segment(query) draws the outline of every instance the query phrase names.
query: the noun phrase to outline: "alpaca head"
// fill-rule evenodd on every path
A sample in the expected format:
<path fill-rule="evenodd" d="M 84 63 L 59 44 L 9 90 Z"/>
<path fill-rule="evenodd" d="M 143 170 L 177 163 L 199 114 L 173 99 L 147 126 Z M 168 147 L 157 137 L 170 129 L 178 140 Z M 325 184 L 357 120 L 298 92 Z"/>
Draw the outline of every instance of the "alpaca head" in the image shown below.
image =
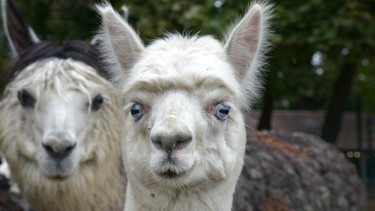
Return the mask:
<path fill-rule="evenodd" d="M 63 179 L 68 177 L 76 172 L 80 163 L 89 165 L 89 161 L 97 159 L 101 152 L 97 150 L 97 145 L 106 140 L 102 127 L 106 124 L 103 120 L 110 121 L 105 116 L 108 111 L 112 112 L 113 108 L 112 104 L 116 104 L 114 92 L 109 92 L 111 86 L 96 73 L 94 69 L 85 63 L 68 59 L 49 58 L 40 61 L 36 61 L 20 70 L 12 81 L 7 85 L 0 103 L 2 123 L 2 147 L 7 155 L 12 152 L 24 158 L 25 162 L 30 162 L 31 166 L 39 168 L 41 174 L 49 178 Z"/>
<path fill-rule="evenodd" d="M 133 177 L 145 186 L 178 189 L 186 187 L 201 187 L 225 180 L 234 184 L 241 170 L 246 139 L 244 122 L 242 112 L 247 109 L 256 97 L 257 89 L 260 85 L 259 72 L 266 46 L 267 24 L 269 7 L 261 4 L 254 4 L 244 17 L 230 32 L 225 45 L 210 36 L 197 36 L 187 37 L 172 34 L 163 39 L 158 39 L 145 48 L 136 32 L 108 5 L 97 6 L 97 8 L 102 17 L 103 30 L 101 35 L 104 42 L 102 48 L 111 67 L 113 80 L 121 91 L 126 119 L 125 127 L 126 133 L 123 144 L 124 160 L 130 184 Z"/>
<path fill-rule="evenodd" d="M 10 163 L 12 169 L 20 168 L 26 174 L 19 177 L 30 177 L 30 180 L 37 178 L 64 179 L 68 178 L 96 161 L 105 159 L 104 145 L 116 145 L 116 143 L 105 143 L 108 138 L 118 138 L 119 134 L 111 134 L 111 126 L 120 122 L 116 120 L 117 102 L 113 87 L 104 77 L 100 76 L 101 65 L 97 61 L 96 49 L 83 41 L 69 41 L 58 47 L 48 42 L 39 40 L 32 31 L 23 21 L 17 10 L 10 0 L 2 0 L 4 26 L 7 37 L 13 52 L 15 59 L 8 82 L 0 101 L 0 146 Z M 116 117 L 114 121 L 110 117 Z"/>

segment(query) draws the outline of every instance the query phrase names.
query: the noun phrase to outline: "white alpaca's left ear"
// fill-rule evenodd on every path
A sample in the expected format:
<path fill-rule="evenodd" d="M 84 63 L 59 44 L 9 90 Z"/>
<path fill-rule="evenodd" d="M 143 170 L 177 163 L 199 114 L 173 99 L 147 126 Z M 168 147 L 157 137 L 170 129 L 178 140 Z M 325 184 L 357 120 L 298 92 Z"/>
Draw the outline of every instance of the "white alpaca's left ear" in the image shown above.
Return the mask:
<path fill-rule="evenodd" d="M 248 100 L 247 105 L 251 104 L 257 97 L 259 87 L 261 87 L 261 76 L 260 71 L 265 55 L 264 55 L 268 47 L 269 23 L 271 6 L 270 5 L 255 3 L 250 8 L 245 15 L 230 33 L 226 43 L 225 44 L 225 49 L 227 53 L 229 61 L 235 69 L 237 79 L 242 86 L 244 94 Z"/>

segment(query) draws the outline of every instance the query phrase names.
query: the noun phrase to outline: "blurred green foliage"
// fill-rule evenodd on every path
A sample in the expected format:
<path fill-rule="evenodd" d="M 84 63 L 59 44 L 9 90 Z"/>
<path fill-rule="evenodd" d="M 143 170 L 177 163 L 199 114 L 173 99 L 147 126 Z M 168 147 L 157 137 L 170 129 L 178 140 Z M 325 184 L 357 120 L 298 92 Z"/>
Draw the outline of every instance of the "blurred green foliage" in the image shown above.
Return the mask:
<path fill-rule="evenodd" d="M 275 14 L 273 25 L 274 34 L 271 38 L 273 49 L 269 54 L 268 74 L 264 77 L 268 80 L 273 93 L 275 108 L 284 109 L 324 109 L 330 101 L 330 96 L 334 82 L 338 77 L 345 61 L 358 64 L 358 69 L 352 89 L 347 109 L 354 109 L 354 99 L 362 97 L 364 109 L 370 112 L 375 110 L 375 21 L 373 11 L 375 11 L 375 0 L 346 0 L 334 1 L 312 0 L 303 1 L 293 0 L 286 1 L 273 1 Z M 220 39 L 224 39 L 226 31 L 230 25 L 242 15 L 250 3 L 246 0 L 138 0 L 118 1 L 110 1 L 118 9 L 125 3 L 130 9 L 129 21 L 140 34 L 146 44 L 156 38 L 164 36 L 166 32 L 178 32 L 186 34 L 211 34 Z M 66 39 L 82 39 L 89 40 L 98 28 L 99 24 L 99 18 L 91 8 L 96 1 L 84 0 L 31 0 L 15 0 L 16 5 L 20 8 L 27 21 L 41 37 L 50 39 L 56 42 L 60 42 Z M 8 47 L 2 30 L 0 36 L 0 67 L 4 71 L 10 60 L 7 55 Z"/>
<path fill-rule="evenodd" d="M 354 98 L 362 97 L 365 104 L 365 111 L 375 111 L 375 86 L 374 82 L 375 76 L 374 62 L 375 50 L 375 19 L 371 11 L 375 11 L 375 1 L 355 1 L 351 0 L 331 1 L 312 0 L 310 1 L 289 1 L 277 2 L 275 8 L 277 16 L 275 23 L 275 30 L 278 37 L 275 49 L 272 54 L 271 65 L 271 82 L 275 97 L 276 107 L 297 108 L 305 98 L 305 104 L 310 102 L 310 109 L 323 109 L 329 102 L 334 82 L 342 70 L 345 62 L 358 64 L 358 69 L 347 110 L 354 110 Z M 359 75 L 367 80 L 358 80 Z M 312 59 L 319 57 L 318 61 Z"/>

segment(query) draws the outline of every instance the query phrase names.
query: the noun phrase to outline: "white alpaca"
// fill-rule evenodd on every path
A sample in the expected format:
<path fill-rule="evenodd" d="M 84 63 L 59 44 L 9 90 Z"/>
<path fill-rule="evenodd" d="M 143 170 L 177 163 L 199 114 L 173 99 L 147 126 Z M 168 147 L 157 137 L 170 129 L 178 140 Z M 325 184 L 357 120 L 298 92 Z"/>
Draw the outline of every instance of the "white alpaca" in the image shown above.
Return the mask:
<path fill-rule="evenodd" d="M 243 18 L 231 31 L 225 45 L 210 36 L 202 36 L 184 37 L 180 35 L 170 35 L 166 38 L 157 40 L 145 48 L 141 40 L 131 27 L 108 5 L 96 6 L 102 18 L 103 31 L 101 37 L 106 58 L 111 67 L 113 80 L 120 87 L 126 118 L 124 128 L 126 132 L 123 142 L 124 163 L 129 181 L 126 196 L 125 210 L 230 210 L 235 187 L 243 165 L 246 135 L 242 111 L 248 108 L 256 97 L 257 89 L 260 84 L 259 80 L 260 70 L 267 44 L 266 39 L 268 35 L 268 22 L 270 15 L 270 6 L 263 4 L 253 4 Z"/>
<path fill-rule="evenodd" d="M 57 47 L 48 42 L 38 40 L 20 17 L 19 13 L 11 1 L 2 0 L 4 27 L 14 53 L 16 57 L 9 82 L 6 86 L 0 101 L 0 149 L 5 155 L 8 161 L 13 180 L 19 185 L 22 195 L 28 202 L 33 210 L 41 211 L 46 210 L 83 210 L 122 210 L 125 198 L 126 178 L 122 170 L 121 153 L 121 126 L 123 122 L 123 114 L 114 87 L 103 77 L 99 75 L 100 66 L 97 60 L 95 48 L 81 41 L 66 42 L 62 47 Z"/>

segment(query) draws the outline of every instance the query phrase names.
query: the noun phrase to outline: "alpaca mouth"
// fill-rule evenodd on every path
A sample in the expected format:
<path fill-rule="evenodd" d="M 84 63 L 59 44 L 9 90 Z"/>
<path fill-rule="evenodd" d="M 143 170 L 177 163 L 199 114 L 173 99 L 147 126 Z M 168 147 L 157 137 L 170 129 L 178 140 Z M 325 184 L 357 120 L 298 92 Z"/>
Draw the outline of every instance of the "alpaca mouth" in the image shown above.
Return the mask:
<path fill-rule="evenodd" d="M 156 171 L 156 173 L 160 176 L 164 178 L 171 179 L 175 179 L 183 176 L 188 172 L 186 168 L 177 161 L 173 159 L 167 159 L 162 162 L 162 163 L 158 168 Z"/>
<path fill-rule="evenodd" d="M 48 177 L 50 179 L 54 181 L 61 182 L 59 181 L 64 181 L 68 178 L 70 177 L 68 176 L 57 175 Z"/>
<path fill-rule="evenodd" d="M 174 179 L 182 176 L 186 173 L 184 172 L 177 172 L 170 169 L 171 170 L 168 170 L 164 172 L 160 172 L 159 175 L 164 178 L 170 179 Z"/>
<path fill-rule="evenodd" d="M 52 180 L 61 181 L 65 180 L 70 177 L 73 173 L 71 170 L 63 169 L 49 169 L 49 171 L 48 172 L 44 172 L 45 176 Z"/>
<path fill-rule="evenodd" d="M 55 159 L 45 159 L 40 162 L 40 168 L 43 173 L 47 178 L 60 181 L 65 180 L 73 175 L 76 170 L 76 164 L 70 159 L 57 160 Z"/>

